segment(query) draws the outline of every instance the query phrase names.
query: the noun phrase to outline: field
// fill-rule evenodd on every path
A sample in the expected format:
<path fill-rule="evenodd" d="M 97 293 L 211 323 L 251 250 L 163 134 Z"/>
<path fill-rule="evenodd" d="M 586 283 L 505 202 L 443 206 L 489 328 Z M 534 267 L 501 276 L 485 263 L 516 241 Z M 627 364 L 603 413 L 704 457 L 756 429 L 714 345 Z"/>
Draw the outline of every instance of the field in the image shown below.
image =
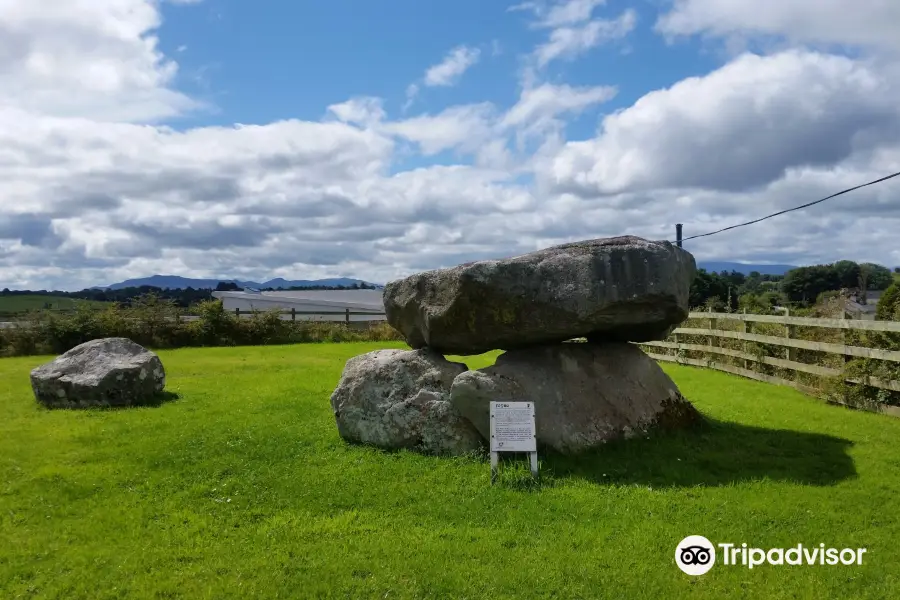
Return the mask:
<path fill-rule="evenodd" d="M 160 351 L 176 398 L 154 407 L 127 410 L 49 411 L 35 407 L 27 372 L 48 357 L 0 359 L 0 598 L 112 599 L 207 598 L 900 598 L 900 519 L 893 506 L 900 493 L 900 420 L 824 405 L 794 391 L 706 370 L 668 365 L 664 367 L 711 423 L 702 431 L 617 443 L 592 456 L 575 459 L 543 456 L 541 484 L 532 486 L 520 466 L 508 465 L 499 485 L 491 487 L 485 458 L 444 459 L 347 445 L 337 435 L 328 400 L 347 358 L 383 345 L 347 343 Z M 824 545 L 868 549 L 862 566 L 716 566 L 705 576 L 690 579 L 673 564 L 676 544 L 690 534 L 762 548 Z M 470 366 L 486 366 L 493 356 L 468 358 Z"/>
<path fill-rule="evenodd" d="M 79 304 L 85 304 L 102 307 L 107 305 L 107 303 L 93 301 L 81 300 L 64 297 L 35 294 L 25 294 L 21 295 L 0 295 L 0 314 L 19 313 L 34 310 L 42 310 L 48 303 L 52 309 L 74 309 Z"/>

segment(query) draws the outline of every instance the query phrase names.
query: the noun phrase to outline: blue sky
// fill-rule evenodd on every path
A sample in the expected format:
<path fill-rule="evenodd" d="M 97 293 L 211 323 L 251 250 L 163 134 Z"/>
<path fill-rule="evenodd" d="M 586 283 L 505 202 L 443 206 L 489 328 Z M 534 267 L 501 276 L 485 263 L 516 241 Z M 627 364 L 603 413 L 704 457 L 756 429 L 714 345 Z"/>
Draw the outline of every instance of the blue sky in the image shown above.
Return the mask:
<path fill-rule="evenodd" d="M 10 0 L 0 4 L 0 179 L 5 183 L 0 211 L 0 287 L 72 289 L 157 273 L 252 280 L 349 276 L 378 281 L 480 258 L 507 256 L 578 239 L 627 234 L 671 240 L 677 222 L 689 237 L 813 200 L 900 169 L 900 4 L 874 0 L 539 0 L 518 5 L 491 0 L 417 1 L 242 2 L 235 0 L 93 0 L 86 2 Z M 900 265 L 894 233 L 900 226 L 897 183 L 887 182 L 763 224 L 691 241 L 686 247 L 700 260 L 809 264 L 845 259 Z"/>
<path fill-rule="evenodd" d="M 164 24 L 160 30 L 160 46 L 168 56 L 176 56 L 181 68 L 178 86 L 215 105 L 216 113 L 193 115 L 173 123 L 179 127 L 239 122 L 258 123 L 293 118 L 318 120 L 327 106 L 355 96 L 376 96 L 385 99 L 385 108 L 391 116 L 402 116 L 406 87 L 460 44 L 481 50 L 479 63 L 464 74 L 457 86 L 428 88 L 418 98 L 412 112 L 435 112 L 454 105 L 488 101 L 504 107 L 514 104 L 518 96 L 518 70 L 523 57 L 546 37 L 546 30 L 530 27 L 534 16 L 525 10 L 509 11 L 515 3 L 469 0 L 450 2 L 336 0 L 327 2 L 268 1 L 263 5 L 233 0 L 212 0 L 196 5 L 163 5 Z M 648 90 L 669 86 L 687 76 L 704 74 L 723 61 L 718 49 L 703 50 L 701 41 L 688 38 L 670 44 L 651 30 L 659 14 L 654 2 L 611 2 L 592 11 L 594 16 L 613 19 L 628 8 L 637 13 L 637 27 L 627 39 L 570 61 L 550 65 L 546 79 L 577 85 L 616 85 L 620 94 L 601 109 L 589 110 L 569 132 L 575 137 L 589 137 L 595 132 L 601 113 L 629 106 Z"/>

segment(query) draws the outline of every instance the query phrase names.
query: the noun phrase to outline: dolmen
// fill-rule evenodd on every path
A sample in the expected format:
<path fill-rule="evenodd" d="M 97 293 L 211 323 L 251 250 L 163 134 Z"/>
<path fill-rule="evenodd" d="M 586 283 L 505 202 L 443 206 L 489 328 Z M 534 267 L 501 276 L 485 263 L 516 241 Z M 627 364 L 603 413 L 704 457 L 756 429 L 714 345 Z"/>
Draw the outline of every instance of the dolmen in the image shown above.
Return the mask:
<path fill-rule="evenodd" d="M 103 338 L 86 342 L 71 349 L 50 362 L 33 369 L 30 376 L 33 391 L 37 402 L 49 408 L 71 408 L 112 407 L 138 405 L 153 401 L 164 389 L 167 380 L 163 364 L 155 353 L 126 338 Z"/>
<path fill-rule="evenodd" d="M 388 323 L 403 335 L 412 350 L 378 350 L 350 359 L 330 400 L 340 434 L 345 440 L 389 449 L 410 448 L 426 453 L 459 455 L 482 449 L 489 435 L 489 402 L 494 401 L 534 402 L 538 445 L 567 455 L 595 449 L 608 441 L 693 425 L 701 420 L 698 413 L 654 360 L 633 343 L 665 339 L 689 314 L 689 290 L 697 268 L 692 254 L 669 243 L 627 236 L 563 244 L 512 258 L 471 262 L 452 268 L 427 271 L 385 285 L 384 304 Z M 492 350 L 504 350 L 493 366 L 473 371 L 460 363 L 447 360 L 444 355 L 476 355 Z"/>

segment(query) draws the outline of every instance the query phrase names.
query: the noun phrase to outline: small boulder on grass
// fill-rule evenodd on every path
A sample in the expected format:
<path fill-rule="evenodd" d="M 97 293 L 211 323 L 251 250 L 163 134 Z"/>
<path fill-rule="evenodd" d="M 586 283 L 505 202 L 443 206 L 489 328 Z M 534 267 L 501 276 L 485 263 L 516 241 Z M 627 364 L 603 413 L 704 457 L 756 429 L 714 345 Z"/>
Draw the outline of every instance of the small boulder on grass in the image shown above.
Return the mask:
<path fill-rule="evenodd" d="M 86 342 L 61 355 L 54 360 L 31 371 L 31 383 L 37 401 L 48 408 L 82 408 L 98 406 L 125 406 L 142 404 L 152 400 L 163 391 L 165 384 L 165 372 L 161 361 L 155 353 L 126 338 L 105 338 Z"/>

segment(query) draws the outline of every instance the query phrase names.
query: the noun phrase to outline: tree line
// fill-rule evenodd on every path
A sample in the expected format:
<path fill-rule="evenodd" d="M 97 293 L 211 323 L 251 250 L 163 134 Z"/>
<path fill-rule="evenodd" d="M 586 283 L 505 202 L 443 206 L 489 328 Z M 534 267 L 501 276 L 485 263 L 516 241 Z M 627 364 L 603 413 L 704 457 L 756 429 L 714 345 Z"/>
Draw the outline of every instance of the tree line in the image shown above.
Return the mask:
<path fill-rule="evenodd" d="M 153 286 L 140 286 L 115 289 L 91 288 L 73 292 L 54 290 L 11 290 L 7 288 L 0 291 L 0 296 L 35 295 L 75 299 L 80 300 L 118 303 L 128 307 L 136 300 L 151 295 L 163 300 L 170 301 L 179 307 L 186 308 L 192 307 L 201 302 L 212 299 L 212 291 L 240 291 L 244 289 L 233 282 L 219 282 L 215 290 L 204 288 L 165 289 Z M 377 289 L 374 285 L 355 283 L 349 286 L 325 286 L 321 285 L 306 287 L 290 287 L 286 291 L 312 290 L 346 290 Z M 265 288 L 259 291 L 285 291 L 272 288 Z"/>
<path fill-rule="evenodd" d="M 764 275 L 754 271 L 748 275 L 735 271 L 709 272 L 700 268 L 690 289 L 690 303 L 693 308 L 711 307 L 715 310 L 734 310 L 745 309 L 749 312 L 767 312 L 775 306 L 786 306 L 809 307 L 829 295 L 838 295 L 842 291 L 851 292 L 864 302 L 867 291 L 880 291 L 888 289 L 894 281 L 894 274 L 887 267 L 872 263 L 858 263 L 846 260 L 828 264 L 799 267 L 791 270 L 782 275 Z M 900 272 L 900 267 L 893 272 Z"/>
<path fill-rule="evenodd" d="M 769 312 L 773 307 L 788 305 L 806 307 L 813 305 L 824 295 L 837 295 L 841 290 L 864 291 L 886 290 L 893 283 L 893 272 L 882 265 L 841 260 L 834 263 L 794 268 L 783 275 L 762 274 L 754 271 L 747 275 L 736 271 L 709 272 L 699 268 L 690 290 L 690 304 L 692 308 L 711 307 L 715 310 L 736 310 L 745 309 L 749 312 Z M 152 286 L 129 287 L 120 289 L 91 288 L 75 292 L 36 290 L 1 290 L 0 296 L 33 294 L 105 302 L 115 302 L 128 307 L 135 300 L 151 294 L 163 300 L 167 300 L 182 308 L 188 308 L 212 298 L 212 291 L 240 291 L 244 289 L 233 282 L 221 281 L 214 290 L 203 288 L 164 289 Z M 344 290 L 377 289 L 374 285 L 355 283 L 349 286 L 328 286 L 292 287 L 286 290 Z M 259 291 L 276 291 L 271 287 Z M 900 268 L 895 268 L 894 273 L 900 273 Z"/>

